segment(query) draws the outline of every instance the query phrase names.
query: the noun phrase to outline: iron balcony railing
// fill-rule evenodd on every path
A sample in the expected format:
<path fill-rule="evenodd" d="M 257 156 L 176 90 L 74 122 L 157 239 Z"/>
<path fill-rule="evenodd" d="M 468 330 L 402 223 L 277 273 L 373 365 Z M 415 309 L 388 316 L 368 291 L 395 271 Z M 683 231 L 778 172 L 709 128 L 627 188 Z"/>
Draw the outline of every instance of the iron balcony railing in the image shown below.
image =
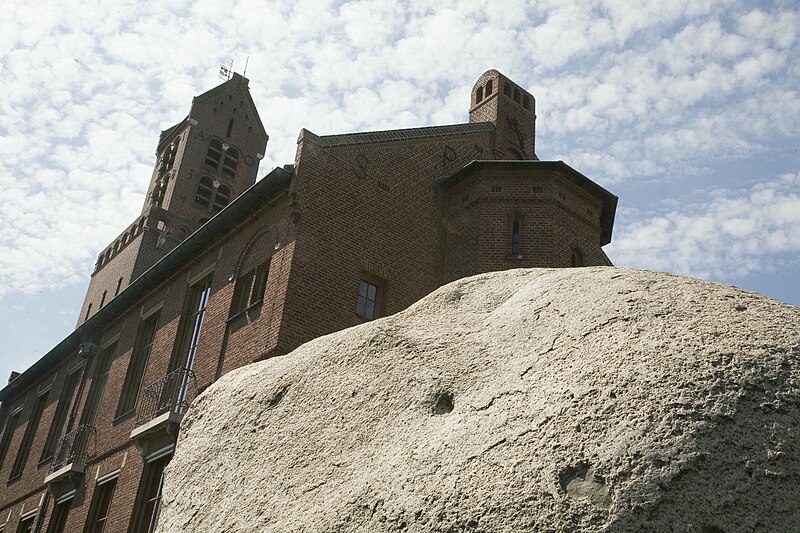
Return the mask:
<path fill-rule="evenodd" d="M 196 393 L 196 385 L 194 373 L 186 368 L 178 368 L 150 385 L 143 390 L 137 412 L 137 424 L 143 424 L 166 412 L 174 412 L 178 414 L 184 414 Z"/>
<path fill-rule="evenodd" d="M 52 471 L 56 471 L 66 465 L 71 464 L 80 464 L 85 465 L 88 459 L 96 454 L 96 431 L 94 427 L 88 424 L 84 424 L 79 426 L 74 430 L 60 438 L 57 444 L 52 464 Z"/>

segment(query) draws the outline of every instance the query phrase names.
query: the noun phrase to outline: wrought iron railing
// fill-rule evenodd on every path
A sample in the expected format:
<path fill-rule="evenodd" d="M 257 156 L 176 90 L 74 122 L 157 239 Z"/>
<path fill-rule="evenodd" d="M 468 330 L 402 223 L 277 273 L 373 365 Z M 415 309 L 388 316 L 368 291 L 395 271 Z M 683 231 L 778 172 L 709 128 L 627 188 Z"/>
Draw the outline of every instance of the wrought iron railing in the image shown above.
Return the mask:
<path fill-rule="evenodd" d="M 190 370 L 185 368 L 178 368 L 145 388 L 142 393 L 137 411 L 137 424 L 145 423 L 162 414 L 170 411 L 180 414 L 185 413 L 191 401 L 196 394 L 196 385 L 194 373 Z"/>
<path fill-rule="evenodd" d="M 84 424 L 79 426 L 74 430 L 60 438 L 57 443 L 52 465 L 52 470 L 55 471 L 68 464 L 81 464 L 85 465 L 88 458 L 94 456 L 96 451 L 96 431 L 94 427 L 88 424 Z"/>

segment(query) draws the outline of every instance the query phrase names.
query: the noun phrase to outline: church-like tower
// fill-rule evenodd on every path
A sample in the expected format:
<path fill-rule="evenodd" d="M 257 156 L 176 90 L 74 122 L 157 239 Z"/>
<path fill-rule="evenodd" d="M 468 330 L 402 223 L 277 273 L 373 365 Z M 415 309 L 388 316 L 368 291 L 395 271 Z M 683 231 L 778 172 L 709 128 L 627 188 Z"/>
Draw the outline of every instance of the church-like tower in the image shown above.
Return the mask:
<path fill-rule="evenodd" d="M 260 160 L 264 157 L 268 137 L 250 94 L 247 78 L 235 73 L 226 82 L 194 98 L 188 117 L 162 132 L 156 150 L 156 161 L 140 216 L 119 236 L 99 254 L 77 324 L 82 323 L 171 250 L 248 188 L 255 183 Z"/>

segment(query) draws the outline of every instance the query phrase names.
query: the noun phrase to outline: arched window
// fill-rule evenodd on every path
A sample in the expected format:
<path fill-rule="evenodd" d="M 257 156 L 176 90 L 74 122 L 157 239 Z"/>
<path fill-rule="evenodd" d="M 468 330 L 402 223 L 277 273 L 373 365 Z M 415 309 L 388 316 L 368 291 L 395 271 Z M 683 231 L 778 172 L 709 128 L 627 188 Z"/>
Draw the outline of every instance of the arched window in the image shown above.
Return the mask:
<path fill-rule="evenodd" d="M 486 87 L 485 94 L 487 97 L 492 94 L 493 88 L 493 80 L 488 80 Z"/>
<path fill-rule="evenodd" d="M 223 148 L 222 143 L 217 140 L 212 140 L 209 145 L 205 162 L 207 165 L 214 169 L 218 169 L 222 158 Z"/>
<path fill-rule="evenodd" d="M 520 254 L 520 227 L 519 220 L 515 219 L 512 226 L 511 251 L 511 255 L 516 256 Z"/>
<path fill-rule="evenodd" d="M 237 150 L 233 148 L 228 148 L 227 152 L 226 150 L 222 171 L 227 174 L 232 177 L 235 175 L 238 162 L 239 154 Z"/>
<path fill-rule="evenodd" d="M 483 87 L 479 87 L 477 90 L 476 95 L 476 104 L 480 102 L 483 98 L 483 93 L 484 89 Z"/>
<path fill-rule="evenodd" d="M 584 259 L 582 251 L 579 247 L 575 247 L 572 253 L 571 260 L 571 267 L 584 267 Z"/>
<path fill-rule="evenodd" d="M 220 211 L 228 205 L 230 197 L 230 189 L 224 185 L 220 185 L 217 189 L 214 199 L 214 205 L 213 209 L 215 213 Z"/>
<path fill-rule="evenodd" d="M 202 177 L 196 195 L 196 204 L 197 204 L 205 208 L 209 208 L 211 204 L 211 200 L 214 193 L 214 184 L 210 177 Z"/>

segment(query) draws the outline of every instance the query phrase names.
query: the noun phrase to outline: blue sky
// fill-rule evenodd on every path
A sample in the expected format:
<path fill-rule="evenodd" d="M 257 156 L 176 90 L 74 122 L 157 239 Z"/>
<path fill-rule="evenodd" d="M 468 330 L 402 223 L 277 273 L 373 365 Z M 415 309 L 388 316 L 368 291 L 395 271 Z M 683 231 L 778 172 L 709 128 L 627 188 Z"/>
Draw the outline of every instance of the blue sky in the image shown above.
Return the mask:
<path fill-rule="evenodd" d="M 462 2 L 449 0 L 327 2 L 323 0 L 261 1 L 80 2 L 10 0 L 0 21 L 0 260 L 0 330 L 5 341 L 0 357 L 0 379 L 33 363 L 73 329 L 97 253 L 139 214 L 150 175 L 158 133 L 187 115 L 192 97 L 218 84 L 218 67 L 231 61 L 240 73 L 249 55 L 247 77 L 270 139 L 259 173 L 292 161 L 300 128 L 324 134 L 466 122 L 471 86 L 482 72 L 495 67 L 535 95 L 537 103 L 536 151 L 541 159 L 562 160 L 621 197 L 613 240 L 605 249 L 616 265 L 674 272 L 733 284 L 800 306 L 800 45 L 800 11 L 795 1 L 758 2 L 696 0 L 653 2 L 627 0 Z"/>

